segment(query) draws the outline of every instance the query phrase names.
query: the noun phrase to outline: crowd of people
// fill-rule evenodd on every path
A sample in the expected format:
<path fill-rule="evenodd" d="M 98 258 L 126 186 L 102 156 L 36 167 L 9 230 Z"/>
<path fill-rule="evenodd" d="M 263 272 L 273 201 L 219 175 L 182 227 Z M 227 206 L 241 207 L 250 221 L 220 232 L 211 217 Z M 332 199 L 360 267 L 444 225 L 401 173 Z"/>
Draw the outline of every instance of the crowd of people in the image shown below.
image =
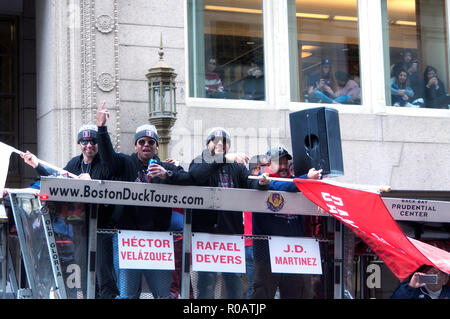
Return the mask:
<path fill-rule="evenodd" d="M 437 69 L 431 65 L 425 66 L 422 78 L 419 73 L 420 64 L 418 60 L 413 57 L 413 50 L 405 49 L 401 54 L 401 61 L 393 64 L 390 71 L 390 81 L 391 105 L 400 107 L 431 108 L 448 109 L 450 104 L 450 96 L 447 92 L 443 81 L 439 78 Z M 325 58 L 321 62 L 319 71 L 311 74 L 307 77 L 304 98 L 305 102 L 335 104 L 350 104 L 357 105 L 361 104 L 361 90 L 359 82 L 359 77 L 351 75 L 347 72 L 339 69 L 334 72 L 332 60 Z M 264 80 L 264 73 L 261 61 L 251 61 L 243 80 L 243 91 L 241 99 L 260 100 L 265 99 Z M 205 75 L 205 90 L 207 98 L 231 98 L 232 94 L 226 90 L 219 74 L 216 70 L 216 59 L 211 57 L 206 60 Z"/>
<path fill-rule="evenodd" d="M 419 74 L 419 61 L 413 58 L 413 52 L 407 48 L 401 55 L 401 61 L 396 63 L 391 66 L 390 88 L 392 106 L 421 108 L 431 108 L 448 109 L 450 104 L 450 96 L 446 91 L 445 85 L 438 75 L 438 70 L 431 65 L 425 66 L 422 79 Z M 310 75 L 307 81 L 305 93 L 305 97 L 306 101 L 316 103 L 349 104 L 361 104 L 361 91 L 357 80 L 352 78 L 349 74 L 341 70 L 333 71 L 331 59 L 325 58 L 321 62 L 319 71 Z"/>
<path fill-rule="evenodd" d="M 391 66 L 391 80 L 390 84 L 391 90 L 391 101 L 393 106 L 423 108 L 431 108 L 448 109 L 450 104 L 450 97 L 447 93 L 444 84 L 438 76 L 438 72 L 436 68 L 430 65 L 425 67 L 422 80 L 419 74 L 419 61 L 413 57 L 413 52 L 409 49 L 404 49 L 401 55 L 402 60 L 396 63 Z"/>
<path fill-rule="evenodd" d="M 115 152 L 106 126 L 109 115 L 109 111 L 102 102 L 97 111 L 97 125 L 82 125 L 76 138 L 81 154 L 71 159 L 63 169 L 83 179 L 115 180 L 129 182 L 207 186 L 226 188 L 243 188 L 264 190 L 273 189 L 282 189 L 290 191 L 297 191 L 293 183 L 275 184 L 266 176 L 292 177 L 287 162 L 293 158 L 284 148 L 277 147 L 260 156 L 256 168 L 251 166 L 252 173 L 248 170 L 249 156 L 243 153 L 230 153 L 231 137 L 228 131 L 221 127 L 213 128 L 206 138 L 203 152 L 192 160 L 187 171 L 173 159 L 161 160 L 158 156 L 159 139 L 157 130 L 153 125 L 145 124 L 137 127 L 134 138 L 134 146 L 135 152 L 129 155 Z M 121 298 L 134 299 L 140 296 L 143 277 L 154 298 L 177 298 L 179 291 L 179 283 L 174 283 L 173 271 L 162 270 L 118 269 L 118 239 L 100 235 L 98 242 L 97 267 L 97 298 Z M 109 229 L 147 231 L 168 231 L 173 223 L 174 208 L 110 205 L 101 205 L 99 209 L 98 227 Z M 254 265 L 255 280 L 250 282 L 247 296 L 254 298 L 273 298 L 276 288 L 280 288 L 282 298 L 300 297 L 299 288 L 293 289 L 289 281 L 293 279 L 301 283 L 301 275 L 283 276 L 272 274 L 267 266 L 268 253 L 263 246 L 258 253 Z M 216 234 L 244 234 L 244 212 L 233 213 L 225 211 L 211 210 L 192 210 L 192 231 Z M 278 214 L 270 218 L 269 214 L 254 213 L 248 221 L 256 226 L 251 233 L 296 236 L 303 234 L 303 225 L 302 216 L 297 215 L 288 217 Z M 226 289 L 226 298 L 244 298 L 244 283 L 239 273 L 221 273 Z M 216 272 L 199 272 L 197 283 L 198 298 L 213 298 L 217 276 Z M 41 164 L 35 155 L 27 151 L 22 156 L 25 162 L 33 167 L 41 177 L 58 173 Z M 321 179 L 321 172 L 312 168 L 306 175 L 300 178 Z M 258 175 L 258 179 L 249 179 L 249 174 Z M 268 287 L 267 276 L 273 276 Z"/>
<path fill-rule="evenodd" d="M 131 182 L 270 190 L 299 192 L 294 183 L 289 182 L 271 181 L 266 177 L 294 178 L 292 157 L 286 149 L 279 147 L 270 148 L 266 154 L 256 155 L 250 159 L 245 153 L 230 153 L 231 136 L 225 128 L 219 127 L 212 129 L 205 141 L 204 149 L 190 164 L 187 171 L 172 159 L 161 160 L 158 156 L 159 139 L 157 130 L 153 125 L 145 124 L 136 128 L 134 139 L 134 154 L 115 153 L 107 128 L 108 110 L 102 102 L 97 111 L 97 125 L 87 124 L 78 129 L 77 141 L 81 154 L 72 158 L 63 169 L 83 179 L 115 180 Z M 140 295 L 144 278 L 154 298 L 175 298 L 179 296 L 181 277 L 174 271 L 118 268 L 118 244 L 116 238 L 99 233 L 97 243 L 97 298 L 137 299 Z M 225 297 L 230 299 L 251 298 L 257 299 L 286 298 L 311 298 L 310 279 L 305 275 L 271 273 L 268 244 L 266 240 L 254 239 L 250 237 L 245 240 L 246 249 L 247 287 L 246 291 L 241 275 L 236 273 L 220 273 L 226 289 Z M 278 214 L 268 214 L 248 212 L 233 213 L 214 210 L 194 210 L 192 216 L 192 231 L 216 234 L 234 234 L 301 237 L 305 235 L 305 217 L 300 215 Z M 417 61 L 412 59 L 412 51 L 404 50 L 403 61 L 392 66 L 391 90 L 393 106 L 446 108 L 450 101 L 443 84 L 437 75 L 437 70 L 429 65 L 425 70 L 423 86 L 417 74 Z M 99 205 L 98 228 L 123 230 L 156 231 L 181 230 L 182 211 L 176 208 Z M 359 104 L 361 96 L 359 84 L 344 71 L 333 72 L 330 59 L 322 59 L 320 72 L 312 74 L 308 82 L 307 93 L 311 102 L 342 104 Z M 218 272 L 199 272 L 196 283 L 197 299 L 214 298 L 215 289 Z M 392 298 L 427 296 L 436 296 L 433 286 L 426 288 L 424 283 L 419 285 L 414 275 L 410 282 L 400 286 Z M 207 64 L 205 87 L 208 97 L 220 97 L 225 91 L 219 76 L 215 73 L 216 59 L 210 58 Z M 58 172 L 39 163 L 35 155 L 27 151 L 22 156 L 25 162 L 34 168 L 39 176 L 54 175 Z M 263 73 L 257 63 L 253 63 L 247 74 L 254 80 L 262 78 Z M 251 99 L 262 94 L 254 82 L 248 86 L 248 94 Z M 321 179 L 321 170 L 312 169 L 300 178 Z M 258 179 L 248 179 L 250 175 L 260 176 Z M 180 249 L 181 240 L 177 240 L 177 249 Z M 178 269 L 182 261 L 178 260 Z"/>
<path fill-rule="evenodd" d="M 224 127 L 213 128 L 207 136 L 202 153 L 194 158 L 186 170 L 173 159 L 161 160 L 158 156 L 159 139 L 157 130 L 153 125 L 145 124 L 137 127 L 133 140 L 135 152 L 131 154 L 117 153 L 113 148 L 106 124 L 109 117 L 109 111 L 102 102 L 97 111 L 97 125 L 83 125 L 78 132 L 77 141 L 81 154 L 72 158 L 63 169 L 82 179 L 114 180 L 128 182 L 202 186 L 226 188 L 239 188 L 299 192 L 294 183 L 280 179 L 294 177 L 292 157 L 284 147 L 272 147 L 266 153 L 249 158 L 247 154 L 230 152 L 231 136 Z M 246 242 L 247 290 L 241 274 L 224 272 L 220 274 L 224 283 L 225 299 L 272 299 L 277 297 L 287 299 L 312 298 L 311 279 L 309 275 L 272 273 L 270 264 L 268 242 L 251 236 L 274 236 L 305 237 L 305 217 L 301 215 L 251 212 L 233 212 L 217 210 L 192 210 L 192 231 L 213 234 L 248 234 Z M 119 268 L 118 238 L 99 233 L 97 242 L 96 267 L 97 298 L 140 299 L 144 279 L 154 298 L 179 298 L 181 282 L 180 270 L 181 262 L 179 258 L 176 271 Z M 182 230 L 182 212 L 177 208 L 111 205 L 99 205 L 98 227 L 108 229 L 164 232 L 175 229 Z M 441 288 L 448 283 L 448 275 L 438 271 L 438 285 L 432 286 L 419 283 L 414 275 L 408 283 L 401 285 L 392 298 L 440 298 L 440 293 L 448 297 L 448 287 Z M 190 292 L 191 298 L 214 299 L 218 272 L 199 271 L 196 283 L 196 295 Z M 55 170 L 42 165 L 33 153 L 27 152 L 22 155 L 25 162 L 34 168 L 39 176 L 58 174 Z M 320 179 L 322 171 L 311 168 L 307 173 L 297 178 Z M 181 257 L 180 246 L 178 241 L 176 256 Z M 250 175 L 259 176 L 255 180 Z M 273 181 L 269 177 L 277 177 Z"/>
<path fill-rule="evenodd" d="M 265 89 L 263 64 L 259 58 L 253 60 L 242 66 L 245 71 L 240 79 L 229 85 L 227 90 L 226 89 L 219 73 L 217 70 L 217 59 L 213 57 L 208 57 L 205 63 L 205 97 L 210 98 L 219 98 L 223 99 L 234 98 L 238 98 L 248 100 L 264 100 L 265 96 Z M 239 89 L 236 85 L 240 86 Z"/>

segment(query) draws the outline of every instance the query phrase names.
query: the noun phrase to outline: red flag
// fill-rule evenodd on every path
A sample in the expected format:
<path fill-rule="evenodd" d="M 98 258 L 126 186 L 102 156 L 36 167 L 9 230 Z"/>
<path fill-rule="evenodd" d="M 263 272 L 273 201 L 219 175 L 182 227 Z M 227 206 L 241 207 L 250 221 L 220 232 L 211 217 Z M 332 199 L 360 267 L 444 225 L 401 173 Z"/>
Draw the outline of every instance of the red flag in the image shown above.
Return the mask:
<path fill-rule="evenodd" d="M 307 198 L 339 220 L 351 229 L 370 246 L 373 251 L 381 258 L 398 279 L 403 280 L 423 265 L 430 265 L 440 269 L 446 273 L 450 273 L 450 253 L 435 247 L 407 237 L 400 228 L 387 209 L 379 193 L 346 187 L 344 184 L 331 183 L 317 180 L 303 179 L 294 179 L 296 186 Z"/>

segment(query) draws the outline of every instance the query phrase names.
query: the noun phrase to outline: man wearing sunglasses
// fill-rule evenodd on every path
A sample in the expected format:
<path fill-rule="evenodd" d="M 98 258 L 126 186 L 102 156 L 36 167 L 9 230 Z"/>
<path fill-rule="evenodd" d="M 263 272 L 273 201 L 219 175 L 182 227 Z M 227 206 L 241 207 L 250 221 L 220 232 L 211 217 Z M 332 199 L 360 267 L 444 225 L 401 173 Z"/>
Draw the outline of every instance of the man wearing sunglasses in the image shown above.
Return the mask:
<path fill-rule="evenodd" d="M 248 156 L 242 153 L 229 153 L 230 143 L 230 135 L 225 129 L 219 127 L 211 130 L 206 139 L 206 149 L 192 161 L 189 168 L 189 172 L 198 186 L 207 186 L 229 188 L 263 189 L 268 189 L 269 180 L 261 176 L 259 180 L 247 179 L 250 174 L 245 165 L 249 160 Z M 194 210 L 192 217 L 192 231 L 219 234 L 244 234 L 243 219 L 242 211 L 240 212 L 200 210 Z M 198 299 L 209 299 L 214 298 L 214 289 L 217 277 L 217 272 L 199 272 L 198 277 Z M 231 299 L 238 299 L 243 298 L 243 284 L 240 274 L 232 273 L 222 273 L 222 277 L 225 283 L 227 294 L 226 298 Z"/>
<path fill-rule="evenodd" d="M 193 182 L 188 172 L 184 171 L 182 167 L 166 162 L 162 162 L 157 155 L 159 139 L 156 128 L 152 125 L 146 124 L 139 126 L 136 130 L 134 138 L 134 153 L 130 155 L 115 152 L 108 133 L 106 123 L 110 113 L 101 103 L 97 112 L 98 135 L 97 135 L 99 155 L 103 162 L 107 166 L 109 171 L 114 172 L 115 178 L 123 181 L 183 185 L 192 185 Z M 131 206 L 121 206 L 115 211 L 113 216 L 118 229 L 127 230 L 154 231 L 168 231 L 171 221 L 172 209 L 163 207 Z M 118 269 L 118 286 L 120 294 L 119 298 L 128 299 L 138 299 L 140 295 L 141 279 L 144 276 L 154 298 L 167 298 L 170 294 L 170 286 L 172 278 L 171 271 L 163 270 Z M 148 165 L 150 160 L 156 160 L 154 164 Z M 118 258 L 118 253 L 115 253 L 115 258 Z"/>
<path fill-rule="evenodd" d="M 105 179 L 108 177 L 108 173 L 100 163 L 97 154 L 98 153 L 96 137 L 97 137 L 97 127 L 91 124 L 87 124 L 80 127 L 77 136 L 77 142 L 81 150 L 81 154 L 72 158 L 63 169 L 84 179 Z M 35 155 L 27 151 L 22 156 L 25 162 L 37 170 L 35 171 L 41 176 L 58 175 L 57 171 L 51 168 L 45 166 L 39 163 Z"/>
<path fill-rule="evenodd" d="M 97 138 L 97 126 L 91 124 L 87 124 L 80 127 L 77 136 L 77 143 L 80 149 L 81 154 L 74 157 L 65 165 L 64 170 L 76 175 L 81 179 L 92 179 L 107 180 L 111 177 L 105 166 L 101 163 L 98 155 Z M 110 236 L 99 234 L 98 237 L 97 261 L 98 265 L 97 269 L 98 289 L 97 297 L 103 299 L 108 299 L 115 298 L 118 294 L 112 261 L 112 244 Z M 35 155 L 28 151 L 22 155 L 25 162 L 34 168 L 40 176 L 58 175 L 57 171 L 39 163 Z M 110 205 L 99 205 L 98 223 L 98 228 L 109 229 L 114 228 L 112 218 L 112 214 L 114 207 Z M 66 222 L 71 223 L 82 220 L 83 216 L 73 215 L 66 216 Z"/>

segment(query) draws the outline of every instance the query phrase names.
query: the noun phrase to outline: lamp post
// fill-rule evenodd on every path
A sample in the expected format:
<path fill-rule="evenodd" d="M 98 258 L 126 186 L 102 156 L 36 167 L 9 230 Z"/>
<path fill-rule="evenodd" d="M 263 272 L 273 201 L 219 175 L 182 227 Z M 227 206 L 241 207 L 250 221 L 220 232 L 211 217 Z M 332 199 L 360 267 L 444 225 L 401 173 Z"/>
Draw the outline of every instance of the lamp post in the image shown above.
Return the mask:
<path fill-rule="evenodd" d="M 175 79 L 177 75 L 172 67 L 165 63 L 163 59 L 164 52 L 162 46 L 162 36 L 161 34 L 160 44 L 160 48 L 158 52 L 159 56 L 159 60 L 157 64 L 151 68 L 149 70 L 146 76 L 148 80 L 149 96 L 149 122 L 155 126 L 158 132 L 159 140 L 159 156 L 163 161 L 168 158 L 168 145 L 170 141 L 170 131 L 176 120 L 176 90 Z"/>

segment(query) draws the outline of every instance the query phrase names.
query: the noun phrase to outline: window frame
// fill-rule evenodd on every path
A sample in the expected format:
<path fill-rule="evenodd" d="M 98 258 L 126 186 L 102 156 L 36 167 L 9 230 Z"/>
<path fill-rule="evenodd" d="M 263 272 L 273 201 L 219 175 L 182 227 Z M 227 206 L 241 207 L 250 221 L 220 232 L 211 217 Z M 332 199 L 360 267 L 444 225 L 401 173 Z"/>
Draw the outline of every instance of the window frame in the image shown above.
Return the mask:
<path fill-rule="evenodd" d="M 333 105 L 291 101 L 291 71 L 289 58 L 288 7 L 287 1 L 279 1 L 263 0 L 263 33 L 265 73 L 265 87 L 266 99 L 262 101 L 223 99 L 217 99 L 190 97 L 190 63 L 189 54 L 191 50 L 188 35 L 190 28 L 189 23 L 188 0 L 185 0 L 185 42 L 187 46 L 185 53 L 186 68 L 185 81 L 185 103 L 187 107 L 237 109 L 264 110 L 284 110 L 293 111 L 324 106 L 330 106 L 342 113 L 357 114 L 394 115 L 429 117 L 450 117 L 449 110 L 441 109 L 396 107 L 387 105 L 386 94 L 390 93 L 389 86 L 389 81 L 386 81 L 385 64 L 390 62 L 386 55 L 389 49 L 386 45 L 383 24 L 383 10 L 387 5 L 387 0 L 357 0 L 360 64 L 361 94 L 361 105 Z M 450 0 L 445 0 L 447 48 L 448 59 L 450 62 Z M 384 72 L 379 72 L 380 68 Z"/>
<path fill-rule="evenodd" d="M 188 0 L 185 0 L 185 42 L 187 46 L 185 50 L 185 61 L 186 65 L 185 84 L 185 102 L 187 107 L 211 108 L 211 104 L 218 108 L 231 109 L 270 109 L 271 104 L 270 102 L 271 98 L 268 87 L 268 79 L 272 78 L 272 74 L 268 67 L 268 46 L 266 41 L 269 31 L 266 26 L 267 8 L 271 1 L 262 0 L 263 35 L 264 59 L 264 72 L 266 76 L 264 77 L 265 89 L 265 100 L 226 99 L 195 97 L 190 96 L 191 86 L 191 72 L 192 67 L 191 60 L 189 55 L 192 50 L 191 44 L 189 40 L 189 33 L 191 28 L 190 23 L 191 18 L 190 16 Z"/>
<path fill-rule="evenodd" d="M 3 21 L 10 23 L 10 24 L 14 30 L 13 33 L 13 38 L 12 42 L 13 46 L 12 60 L 12 89 L 11 93 L 0 93 L 2 98 L 9 99 L 12 101 L 12 121 L 13 127 L 11 131 L 4 131 L 5 135 L 12 135 L 13 139 L 13 146 L 18 147 L 19 139 L 19 106 L 20 102 L 19 97 L 20 97 L 19 86 L 19 63 L 20 57 L 19 53 L 20 29 L 19 31 L 20 24 L 20 20 L 18 16 L 12 15 L 0 14 L 0 19 Z"/>
<path fill-rule="evenodd" d="M 450 117 L 450 110 L 434 108 L 421 108 L 399 107 L 388 105 L 388 101 L 391 99 L 386 99 L 384 104 L 383 112 L 389 115 L 415 116 L 426 117 L 438 117 L 443 118 Z M 383 41 L 383 47 L 386 51 L 384 57 L 386 65 L 384 69 L 385 70 L 386 83 L 386 94 L 390 94 L 390 86 L 388 85 L 390 81 L 390 75 L 386 71 L 390 69 L 389 46 L 389 34 L 384 34 Z M 445 24 L 447 48 L 447 61 L 449 61 L 450 53 L 449 22 L 449 10 L 450 0 L 444 0 Z M 379 0 L 382 5 L 382 10 L 386 10 L 382 14 L 382 18 L 386 17 L 388 16 L 387 9 L 387 0 Z M 449 73 L 446 77 L 450 78 L 450 68 Z M 382 32 L 388 31 L 388 27 Z"/>

